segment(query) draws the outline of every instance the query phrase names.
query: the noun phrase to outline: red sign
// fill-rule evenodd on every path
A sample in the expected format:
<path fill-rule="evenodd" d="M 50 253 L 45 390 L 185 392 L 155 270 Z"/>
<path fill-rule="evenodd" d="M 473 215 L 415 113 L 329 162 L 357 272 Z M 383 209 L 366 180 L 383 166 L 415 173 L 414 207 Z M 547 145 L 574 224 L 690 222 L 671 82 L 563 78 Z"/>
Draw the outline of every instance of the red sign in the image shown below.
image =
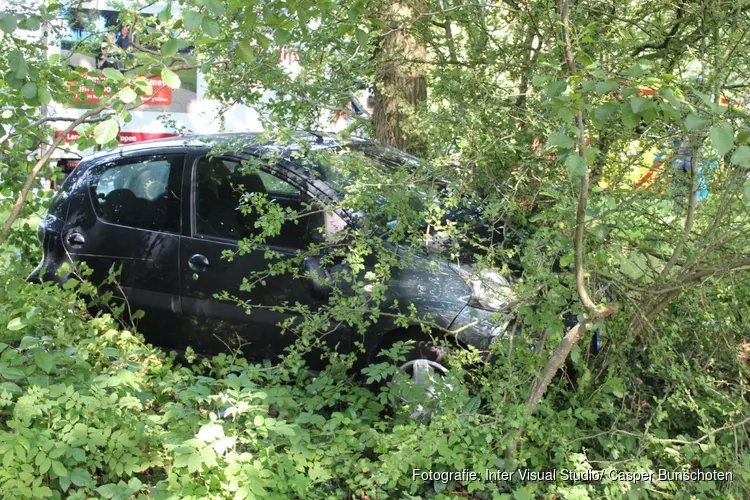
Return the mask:
<path fill-rule="evenodd" d="M 151 140 L 173 137 L 177 134 L 169 133 L 154 133 L 132 132 L 119 132 L 117 137 L 120 144 L 127 144 Z M 79 137 L 78 131 L 70 131 L 63 140 L 67 143 L 76 141 Z M 55 132 L 55 137 L 58 137 L 64 132 L 59 130 Z"/>
<path fill-rule="evenodd" d="M 80 102 L 99 103 L 102 97 L 110 96 L 112 89 L 106 80 L 106 78 L 90 75 L 84 72 L 83 76 L 84 80 L 80 84 L 75 82 L 68 82 L 70 92 L 76 94 L 75 102 Z M 103 92 L 101 96 L 97 97 L 94 91 L 94 87 L 101 84 L 103 88 Z M 79 99 L 78 94 L 86 94 L 86 99 Z"/>
<path fill-rule="evenodd" d="M 100 103 L 102 97 L 107 97 L 112 93 L 112 89 L 107 79 L 103 77 L 89 75 L 87 72 L 82 75 L 87 83 L 79 83 L 69 82 L 69 86 L 70 92 L 76 94 L 74 102 Z M 151 92 L 141 96 L 144 105 L 159 106 L 169 106 L 172 102 L 172 89 L 166 85 L 160 76 L 153 76 L 148 79 L 148 83 L 151 87 Z M 97 97 L 94 91 L 94 87 L 100 84 L 103 88 L 103 94 Z M 78 94 L 85 94 L 87 99 L 79 99 Z"/>
<path fill-rule="evenodd" d="M 146 105 L 167 106 L 172 105 L 172 89 L 166 85 L 160 76 L 153 76 L 148 79 L 148 82 L 152 89 L 151 93 L 142 96 L 143 103 Z"/>

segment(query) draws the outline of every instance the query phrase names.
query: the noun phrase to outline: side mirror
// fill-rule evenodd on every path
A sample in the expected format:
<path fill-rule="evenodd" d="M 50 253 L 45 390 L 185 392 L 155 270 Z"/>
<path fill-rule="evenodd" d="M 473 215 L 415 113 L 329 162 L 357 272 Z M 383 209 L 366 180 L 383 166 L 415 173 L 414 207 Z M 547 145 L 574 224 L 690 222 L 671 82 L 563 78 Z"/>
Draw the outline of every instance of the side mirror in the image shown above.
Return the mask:
<path fill-rule="evenodd" d="M 319 261 L 313 257 L 307 257 L 303 260 L 302 269 L 304 273 L 303 279 L 311 294 L 315 298 L 319 300 L 325 300 L 333 293 L 333 289 L 330 284 L 331 277 L 329 272 L 321 266 Z"/>

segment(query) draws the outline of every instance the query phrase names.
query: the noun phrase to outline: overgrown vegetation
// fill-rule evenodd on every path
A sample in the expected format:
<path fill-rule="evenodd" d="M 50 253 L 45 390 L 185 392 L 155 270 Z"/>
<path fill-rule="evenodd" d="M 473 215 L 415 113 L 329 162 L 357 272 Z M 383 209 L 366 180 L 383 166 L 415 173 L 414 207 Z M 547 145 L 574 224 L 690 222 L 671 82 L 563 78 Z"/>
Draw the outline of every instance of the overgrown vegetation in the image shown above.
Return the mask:
<path fill-rule="evenodd" d="M 55 18 L 61 4 L 0 18 L 0 195 L 2 285 L 0 289 L 0 489 L 5 497 L 267 498 L 747 498 L 750 493 L 749 415 L 750 270 L 750 128 L 747 122 L 748 2 L 513 2 L 467 5 L 442 1 L 384 5 L 359 2 L 205 2 L 180 1 L 153 18 L 139 18 L 136 6 L 126 16 L 138 22 L 149 47 L 132 47 L 133 69 L 103 73 L 118 92 L 68 125 L 83 145 L 109 145 L 147 91 L 144 78 L 155 73 L 179 87 L 170 75 L 187 65 L 176 50 L 191 44 L 210 81 L 212 95 L 227 105 L 242 103 L 258 107 L 277 141 L 289 140 L 288 129 L 317 126 L 321 108 L 341 110 L 361 79 L 371 79 L 382 115 L 353 119 L 349 132 L 391 139 L 431 161 L 378 172 L 361 158 L 318 155 L 316 159 L 347 174 L 345 194 L 335 207 L 366 215 L 357 226 L 288 260 L 269 254 L 269 269 L 245 278 L 244 292 L 284 272 L 298 280 L 301 259 L 314 254 L 332 271 L 333 294 L 325 306 L 242 303 L 236 290 L 215 291 L 247 307 L 280 307 L 304 319 L 280 327 L 299 338 L 280 364 L 251 365 L 231 352 L 211 359 L 166 353 L 145 343 L 118 307 L 88 311 L 84 299 L 96 294 L 94 286 L 74 280 L 64 287 L 23 282 L 40 255 L 32 221 L 43 214 L 51 196 L 35 189 L 53 150 L 61 144 L 37 106 L 72 101 L 65 83 L 83 78 L 58 58 L 46 59 L 40 42 L 18 34 Z M 354 374 L 354 357 L 328 351 L 329 366 L 322 372 L 309 371 L 304 358 L 332 322 L 344 322 L 361 334 L 379 320 L 444 337 L 431 320 L 406 307 L 392 307 L 387 286 L 394 270 L 425 247 L 425 233 L 444 242 L 439 253 L 453 261 L 474 260 L 513 276 L 513 312 L 495 314 L 498 325 L 512 319 L 504 341 L 493 343 L 489 354 L 452 345 L 450 389 L 434 401 L 422 401 L 407 383 L 388 383 L 398 370 L 383 358 Z M 237 259 L 297 220 L 329 207 L 310 206 L 303 213 L 284 213 L 261 197 L 247 196 L 241 210 L 261 214 L 258 235 L 241 242 Z M 414 479 L 414 471 L 558 471 L 556 480 L 531 481 L 516 474 L 508 481 Z M 628 480 L 626 474 L 664 469 L 672 473 L 705 470 L 732 472 L 731 481 Z M 279 44 L 299 50 L 301 70 L 295 77 L 284 72 L 275 54 Z M 445 216 L 465 202 L 479 207 L 479 223 Z M 606 471 L 603 479 L 575 482 L 561 478 L 562 471 Z M 388 353 L 401 360 L 410 344 L 396 343 Z M 429 407 L 430 419 L 412 418 L 420 406 Z M 276 91 L 276 99 L 261 100 L 260 87 Z M 603 340 L 602 350 L 588 349 L 594 334 Z M 393 244 L 412 250 L 394 256 Z"/>

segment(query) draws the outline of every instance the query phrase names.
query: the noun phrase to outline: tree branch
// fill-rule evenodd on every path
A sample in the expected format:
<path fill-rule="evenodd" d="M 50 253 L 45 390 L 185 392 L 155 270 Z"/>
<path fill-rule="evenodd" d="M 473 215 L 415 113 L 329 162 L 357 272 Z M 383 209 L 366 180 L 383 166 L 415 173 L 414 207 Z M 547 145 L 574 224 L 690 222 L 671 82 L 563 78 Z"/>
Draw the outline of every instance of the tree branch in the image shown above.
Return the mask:
<path fill-rule="evenodd" d="M 527 401 L 529 415 L 533 415 L 547 390 L 554 376 L 564 363 L 573 347 L 582 337 L 588 323 L 598 321 L 616 313 L 617 307 L 613 305 L 598 309 L 588 294 L 584 278 L 584 258 L 585 210 L 588 199 L 589 183 L 589 170 L 586 164 L 586 171 L 581 183 L 576 216 L 575 249 L 575 270 L 577 290 L 581 301 L 585 308 L 589 311 L 590 317 L 586 318 L 570 329 L 547 362 L 541 374 L 532 384 Z M 568 68 L 569 75 L 576 71 L 570 36 L 571 24 L 570 25 L 568 0 L 560 0 L 560 14 L 563 32 L 564 48 L 564 60 Z M 578 143 L 578 152 L 585 163 L 585 130 L 582 111 L 579 110 L 575 119 L 579 130 Z M 505 451 L 505 458 L 511 461 L 523 433 L 523 429 L 517 429 L 510 444 Z"/>
<path fill-rule="evenodd" d="M 41 170 L 45 166 L 56 149 L 69 132 L 89 118 L 101 112 L 106 109 L 114 98 L 114 96 L 107 101 L 88 111 L 74 121 L 55 139 L 42 157 L 38 161 L 32 169 L 16 199 L 12 210 L 5 222 L 0 235 L 0 247 L 5 242 L 13 224 L 20 214 L 27 196 L 30 191 L 34 181 Z"/>
<path fill-rule="evenodd" d="M 664 40 L 660 43 L 648 43 L 635 48 L 631 54 L 632 57 L 636 57 L 644 51 L 648 49 L 652 49 L 659 50 L 666 49 L 671 41 L 676 35 L 684 19 L 684 2 L 677 7 L 675 21 L 669 32 L 665 35 Z"/>
<path fill-rule="evenodd" d="M 681 255 L 693 227 L 695 220 L 697 201 L 699 158 L 698 148 L 693 147 L 690 164 L 691 182 L 689 190 L 689 196 L 687 213 L 682 236 L 680 240 L 675 246 L 672 255 L 660 274 L 659 279 L 665 278 L 674 266 Z"/>
<path fill-rule="evenodd" d="M 597 311 L 590 320 L 586 318 L 569 330 L 548 361 L 540 377 L 535 380 L 530 391 L 527 401 L 529 414 L 533 415 L 542 397 L 546 391 L 554 376 L 567 358 L 573 346 L 579 341 L 586 329 L 586 325 L 590 322 L 595 322 L 605 318 L 616 312 L 617 306 L 611 305 Z"/>
<path fill-rule="evenodd" d="M 576 113 L 576 125 L 578 129 L 578 153 L 585 163 L 585 172 L 581 180 L 576 216 L 576 224 L 574 244 L 575 256 L 575 268 L 576 286 L 581 302 L 587 310 L 593 311 L 596 307 L 588 292 L 585 281 L 584 255 L 585 245 L 585 213 L 589 195 L 590 173 L 586 159 L 585 128 L 582 109 Z M 569 75 L 576 71 L 576 66 L 573 54 L 570 33 L 572 28 L 570 24 L 568 0 L 560 0 L 560 11 L 564 44 L 564 59 L 567 66 Z"/>

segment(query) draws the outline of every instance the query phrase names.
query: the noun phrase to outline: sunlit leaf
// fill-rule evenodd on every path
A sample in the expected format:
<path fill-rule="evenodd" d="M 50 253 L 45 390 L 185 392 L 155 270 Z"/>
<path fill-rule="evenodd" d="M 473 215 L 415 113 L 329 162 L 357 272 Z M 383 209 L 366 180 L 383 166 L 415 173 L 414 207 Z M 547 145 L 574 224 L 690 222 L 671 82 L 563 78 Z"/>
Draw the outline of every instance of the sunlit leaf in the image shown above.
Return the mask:
<path fill-rule="evenodd" d="M 714 149 L 722 156 L 729 152 L 733 146 L 734 142 L 733 138 L 734 134 L 731 124 L 723 121 L 712 126 L 709 133 Z"/>
<path fill-rule="evenodd" d="M 94 138 L 97 144 L 105 144 L 116 138 L 119 130 L 119 127 L 117 123 L 112 117 L 98 124 L 94 129 Z"/>
<path fill-rule="evenodd" d="M 175 89 L 180 87 L 181 83 L 179 76 L 174 72 L 166 68 L 161 71 L 161 76 L 166 85 L 171 88 Z"/>

